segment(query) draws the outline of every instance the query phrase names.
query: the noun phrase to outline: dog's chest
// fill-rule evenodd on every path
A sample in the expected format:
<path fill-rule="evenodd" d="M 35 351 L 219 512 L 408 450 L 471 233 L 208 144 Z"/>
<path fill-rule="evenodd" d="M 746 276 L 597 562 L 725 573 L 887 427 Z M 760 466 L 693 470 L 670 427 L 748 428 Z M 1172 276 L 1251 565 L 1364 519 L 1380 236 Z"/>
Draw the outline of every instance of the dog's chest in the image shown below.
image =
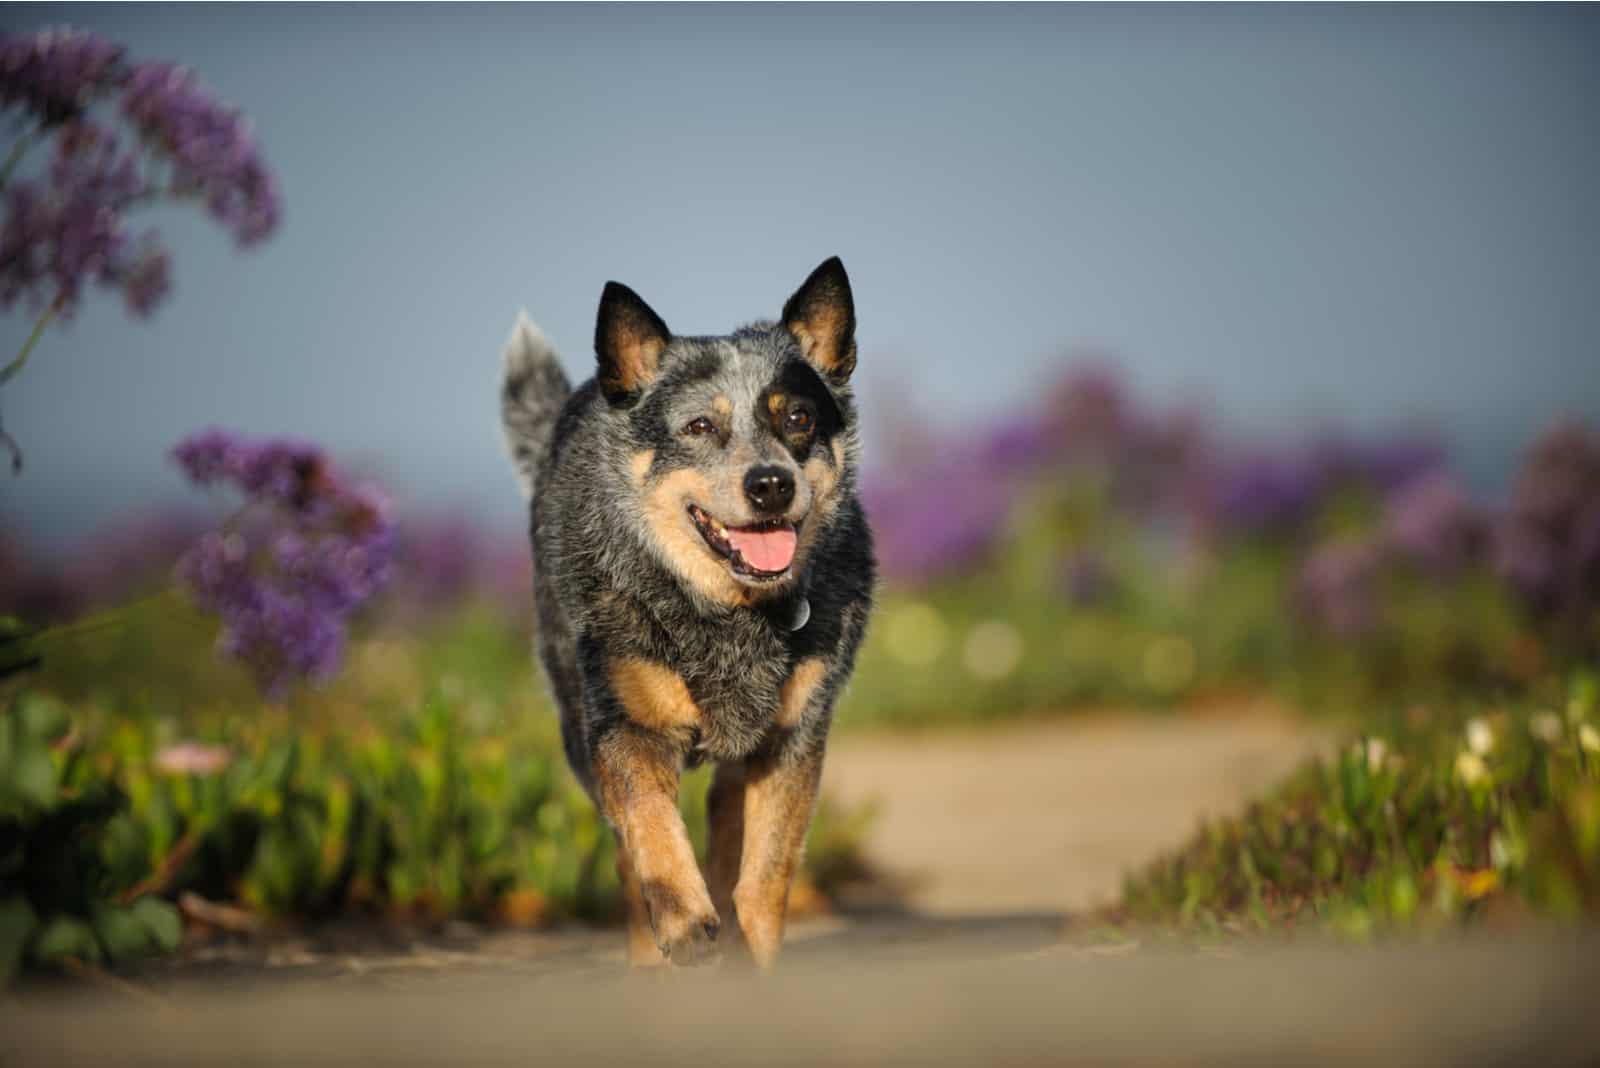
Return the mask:
<path fill-rule="evenodd" d="M 727 760 L 745 757 L 767 737 L 778 715 L 783 686 L 793 669 L 793 654 L 788 641 L 768 627 L 730 628 L 730 632 L 681 646 L 681 674 L 701 715 L 696 746 L 700 758 Z"/>

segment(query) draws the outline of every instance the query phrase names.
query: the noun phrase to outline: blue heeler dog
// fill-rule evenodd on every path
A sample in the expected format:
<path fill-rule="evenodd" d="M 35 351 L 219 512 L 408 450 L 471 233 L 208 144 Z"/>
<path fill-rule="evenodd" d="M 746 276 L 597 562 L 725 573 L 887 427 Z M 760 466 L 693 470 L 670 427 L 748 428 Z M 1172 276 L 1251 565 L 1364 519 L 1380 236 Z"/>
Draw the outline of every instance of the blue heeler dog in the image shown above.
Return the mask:
<path fill-rule="evenodd" d="M 780 320 L 753 323 L 724 336 L 677 337 L 633 290 L 612 281 L 602 291 L 595 337 L 597 375 L 573 390 L 542 332 L 523 316 L 506 347 L 502 410 L 508 444 L 530 506 L 539 653 L 559 710 L 567 760 L 618 837 L 618 873 L 628 903 L 631 962 L 693 964 L 717 958 L 719 932 L 729 929 L 763 968 L 779 954 L 788 900 L 816 796 L 833 706 L 850 673 L 870 610 L 875 571 L 870 535 L 855 489 L 859 442 L 849 379 L 856 362 L 854 301 L 843 265 L 836 257 L 819 266 L 784 306 Z M 680 772 L 709 760 L 717 766 L 708 798 L 711 855 L 703 878 L 677 805 Z"/>

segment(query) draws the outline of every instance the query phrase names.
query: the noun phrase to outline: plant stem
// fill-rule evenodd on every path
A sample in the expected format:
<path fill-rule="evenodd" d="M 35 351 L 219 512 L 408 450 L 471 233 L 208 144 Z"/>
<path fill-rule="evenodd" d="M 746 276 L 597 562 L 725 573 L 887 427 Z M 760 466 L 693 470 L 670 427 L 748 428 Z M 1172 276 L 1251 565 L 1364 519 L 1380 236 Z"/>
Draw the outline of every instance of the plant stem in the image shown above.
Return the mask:
<path fill-rule="evenodd" d="M 40 317 L 16 357 L 0 371 L 0 386 L 2 386 L 18 373 L 26 363 L 32 351 L 46 327 L 64 305 L 66 297 L 65 293 L 59 293 Z"/>
<path fill-rule="evenodd" d="M 42 125 L 20 135 L 5 159 L 4 163 L 0 165 L 0 188 L 2 190 L 28 149 L 44 132 Z"/>
<path fill-rule="evenodd" d="M 173 596 L 175 591 L 170 587 L 79 620 L 46 628 L 28 637 L 28 643 L 39 644 L 71 638 L 125 624 L 134 613 L 155 605 Z"/>

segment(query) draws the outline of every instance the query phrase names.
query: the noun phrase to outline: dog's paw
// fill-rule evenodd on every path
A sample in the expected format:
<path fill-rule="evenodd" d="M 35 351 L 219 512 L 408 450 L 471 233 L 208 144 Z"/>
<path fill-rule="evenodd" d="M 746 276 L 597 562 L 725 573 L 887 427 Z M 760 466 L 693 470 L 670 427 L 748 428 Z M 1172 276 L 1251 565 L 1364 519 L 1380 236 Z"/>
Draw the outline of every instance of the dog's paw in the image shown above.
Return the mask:
<path fill-rule="evenodd" d="M 690 967 L 713 963 L 721 958 L 717 940 L 721 924 L 715 913 L 701 914 L 678 912 L 660 918 L 655 925 L 656 943 L 661 952 L 673 965 Z"/>

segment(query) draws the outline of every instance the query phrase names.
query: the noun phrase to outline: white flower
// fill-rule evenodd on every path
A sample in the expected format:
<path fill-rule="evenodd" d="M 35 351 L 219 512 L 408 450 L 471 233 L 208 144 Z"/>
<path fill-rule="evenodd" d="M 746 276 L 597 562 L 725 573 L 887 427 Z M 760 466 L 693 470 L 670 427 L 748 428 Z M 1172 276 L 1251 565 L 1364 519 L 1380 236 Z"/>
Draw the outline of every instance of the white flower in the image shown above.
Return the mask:
<path fill-rule="evenodd" d="M 1554 713 L 1546 711 L 1536 714 L 1529 720 L 1529 729 L 1531 734 L 1542 742 L 1551 745 L 1557 744 L 1561 739 L 1563 732 L 1562 719 Z"/>
<path fill-rule="evenodd" d="M 1382 738 L 1374 737 L 1368 737 L 1365 744 L 1365 757 L 1368 769 L 1371 773 L 1376 773 L 1382 770 L 1386 763 L 1388 752 L 1386 743 Z"/>
<path fill-rule="evenodd" d="M 1465 785 L 1472 787 L 1488 781 L 1490 773 L 1487 765 L 1479 755 L 1470 751 L 1462 751 L 1458 756 L 1455 763 L 1455 771 L 1457 776 Z"/>
<path fill-rule="evenodd" d="M 1493 731 L 1489 723 L 1484 718 L 1473 718 L 1466 723 L 1465 727 L 1466 741 L 1471 752 L 1481 757 L 1486 755 L 1493 749 L 1495 740 Z"/>
<path fill-rule="evenodd" d="M 1592 724 L 1584 723 L 1578 727 L 1578 739 L 1581 748 L 1592 753 L 1600 753 L 1600 732 Z"/>

